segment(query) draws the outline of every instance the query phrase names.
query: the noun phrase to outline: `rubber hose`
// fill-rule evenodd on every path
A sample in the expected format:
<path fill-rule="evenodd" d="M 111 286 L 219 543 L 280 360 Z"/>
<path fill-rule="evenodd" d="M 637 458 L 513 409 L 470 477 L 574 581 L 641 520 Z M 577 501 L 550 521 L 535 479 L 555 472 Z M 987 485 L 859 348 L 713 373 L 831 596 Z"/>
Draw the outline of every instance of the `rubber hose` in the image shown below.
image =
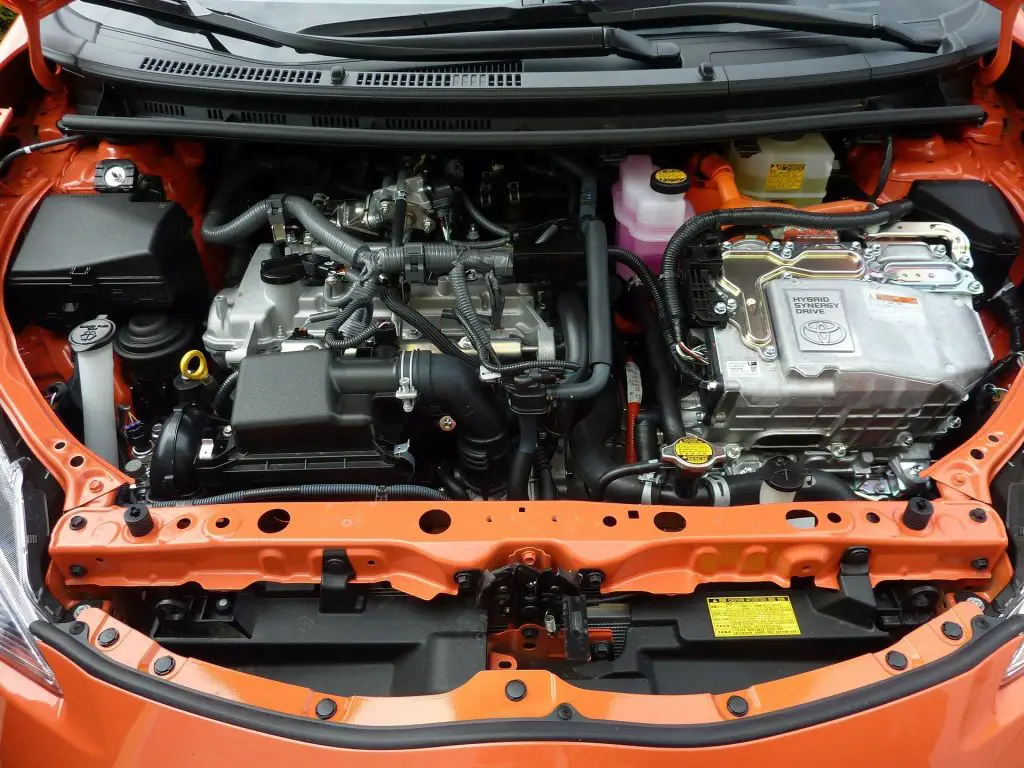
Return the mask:
<path fill-rule="evenodd" d="M 454 500 L 463 501 L 470 501 L 470 495 L 466 490 L 456 479 L 448 466 L 443 465 L 436 468 L 435 473 L 438 480 L 444 488 L 445 492 Z"/>
<path fill-rule="evenodd" d="M 885 204 L 874 211 L 854 214 L 821 214 L 783 208 L 756 208 L 716 210 L 694 216 L 676 230 L 665 249 L 661 277 L 670 325 L 676 341 L 683 341 L 681 319 L 683 312 L 680 291 L 680 262 L 689 246 L 700 236 L 729 225 L 759 225 L 772 226 L 787 225 L 829 230 L 861 229 L 891 223 L 909 214 L 914 206 L 908 199 Z"/>
<path fill-rule="evenodd" d="M 601 474 L 592 493 L 595 500 L 603 501 L 608 488 L 613 481 L 623 478 L 641 475 L 656 471 L 659 467 L 659 460 L 653 460 L 624 465 L 611 468 Z"/>
<path fill-rule="evenodd" d="M 1013 283 L 1008 283 L 990 299 L 989 303 L 1000 322 L 1008 328 L 1010 348 L 1012 352 L 1017 353 L 1024 351 L 1024 303 L 1019 290 Z"/>
<path fill-rule="evenodd" d="M 509 474 L 508 489 L 508 500 L 529 500 L 529 481 L 533 464 L 533 460 L 537 446 L 537 416 L 532 415 L 519 415 L 519 427 L 520 435 L 518 448 L 513 458 Z"/>
<path fill-rule="evenodd" d="M 534 455 L 534 474 L 536 481 L 537 498 L 544 500 L 554 500 L 558 498 L 557 489 L 552 473 L 552 457 L 557 445 L 557 439 L 552 446 L 552 438 L 550 434 L 546 439 L 540 440 Z"/>
<path fill-rule="evenodd" d="M 257 203 L 235 218 L 223 224 L 218 221 L 222 211 L 218 209 L 209 210 L 202 224 L 202 237 L 205 242 L 215 245 L 227 245 L 237 243 L 267 225 L 268 221 L 267 216 L 268 202 L 264 200 Z"/>
<path fill-rule="evenodd" d="M 233 371 L 224 379 L 217 389 L 212 402 L 212 410 L 215 415 L 225 415 L 225 410 L 230 403 L 232 395 L 237 386 L 239 375 L 239 371 Z"/>
<path fill-rule="evenodd" d="M 858 498 L 851 486 L 832 474 L 822 470 L 812 469 L 807 471 L 812 480 L 812 485 L 800 489 L 795 493 L 794 501 L 806 502 L 815 501 L 841 501 L 854 500 Z M 729 506 L 759 505 L 763 481 L 753 473 L 745 475 L 729 475 L 722 478 L 729 490 Z M 706 483 L 699 483 L 703 488 Z"/>
<path fill-rule="evenodd" d="M 648 461 L 659 458 L 660 448 L 658 433 L 660 418 L 656 411 L 642 411 L 635 420 L 634 431 L 637 453 L 639 461 Z"/>
<path fill-rule="evenodd" d="M 680 402 L 680 394 L 677 390 L 678 377 L 671 357 L 674 353 L 665 346 L 655 318 L 648 302 L 647 291 L 640 289 L 632 292 L 633 305 L 642 328 L 647 364 L 650 374 L 647 381 L 653 384 L 661 416 L 661 427 L 667 443 L 673 442 L 684 435 L 684 426 Z"/>
<path fill-rule="evenodd" d="M 407 200 L 404 196 L 396 199 L 392 222 L 391 243 L 392 247 L 399 247 L 403 245 L 405 233 L 405 221 L 407 209 Z"/>
<path fill-rule="evenodd" d="M 510 238 L 511 234 L 510 231 L 489 219 L 479 210 L 468 196 L 463 195 L 463 204 L 466 210 L 474 221 L 482 227 L 493 234 L 497 235 L 501 238 Z"/>
<path fill-rule="evenodd" d="M 556 310 L 562 322 L 563 336 L 565 344 L 565 359 L 580 365 L 580 370 L 567 376 L 565 380 L 569 382 L 578 380 L 583 375 L 589 364 L 589 341 L 587 335 L 587 315 L 581 299 L 578 293 L 572 290 L 562 290 L 558 295 L 556 302 Z"/>
<path fill-rule="evenodd" d="M 603 222 L 590 218 L 584 226 L 585 252 L 587 263 L 587 274 L 589 330 L 588 334 L 590 371 L 589 375 L 577 381 L 553 385 L 549 390 L 549 396 L 561 400 L 581 400 L 596 397 L 605 387 L 610 377 L 612 357 L 612 326 L 607 233 Z"/>
<path fill-rule="evenodd" d="M 568 438 L 573 471 L 593 498 L 602 476 L 619 465 L 611 456 L 606 446 L 606 440 L 620 428 L 621 408 L 614 384 L 610 383 L 598 396 L 580 405 L 583 412 L 570 429 Z M 622 477 L 611 482 L 604 491 L 604 500 L 635 504 L 644 501 L 645 483 L 634 477 Z M 707 489 L 698 488 L 696 497 L 684 500 L 669 487 L 655 485 L 650 488 L 650 503 L 655 504 L 678 505 L 694 505 L 707 504 L 710 498 Z"/>
<path fill-rule="evenodd" d="M 170 507 L 204 505 L 229 504 L 257 501 L 284 500 L 314 500 L 358 499 L 371 501 L 390 500 L 410 500 L 443 501 L 450 500 L 446 494 L 429 487 L 409 484 L 384 485 L 362 484 L 301 484 L 294 485 L 247 489 L 212 496 L 168 501 L 149 501 L 149 507 Z"/>

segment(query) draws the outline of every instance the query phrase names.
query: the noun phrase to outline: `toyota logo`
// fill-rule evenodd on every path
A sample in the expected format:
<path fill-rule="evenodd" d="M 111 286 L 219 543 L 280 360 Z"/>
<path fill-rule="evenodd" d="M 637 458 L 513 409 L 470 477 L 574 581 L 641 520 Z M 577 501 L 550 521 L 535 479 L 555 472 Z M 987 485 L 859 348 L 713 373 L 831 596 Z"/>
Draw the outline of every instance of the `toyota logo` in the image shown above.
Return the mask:
<path fill-rule="evenodd" d="M 832 346 L 840 343 L 846 339 L 848 333 L 844 327 L 831 320 L 816 320 L 804 324 L 800 330 L 801 336 L 806 340 L 817 345 Z"/>

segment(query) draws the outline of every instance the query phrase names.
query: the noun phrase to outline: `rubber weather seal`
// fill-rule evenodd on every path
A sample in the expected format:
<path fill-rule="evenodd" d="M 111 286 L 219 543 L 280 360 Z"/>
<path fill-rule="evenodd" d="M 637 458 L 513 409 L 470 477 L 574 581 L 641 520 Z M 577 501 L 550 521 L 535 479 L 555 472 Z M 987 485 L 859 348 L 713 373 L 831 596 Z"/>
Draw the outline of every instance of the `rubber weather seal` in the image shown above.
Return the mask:
<path fill-rule="evenodd" d="M 146 136 L 232 140 L 282 141 L 294 144 L 329 144 L 337 146 L 395 146 L 428 149 L 447 147 L 553 147 L 557 146 L 659 144 L 724 140 L 795 133 L 957 123 L 980 123 L 986 116 L 981 107 L 968 105 L 951 107 L 905 108 L 690 125 L 640 128 L 516 131 L 470 131 L 430 132 L 214 122 L 180 118 L 149 118 L 110 116 L 65 115 L 60 122 L 61 129 L 68 133 L 125 137 Z"/>
<path fill-rule="evenodd" d="M 774 713 L 718 723 L 694 725 L 650 725 L 603 720 L 501 719 L 418 726 L 361 726 L 323 723 L 253 708 L 192 691 L 108 660 L 54 624 L 36 620 L 31 626 L 32 634 L 99 680 L 155 702 L 235 726 L 293 740 L 329 747 L 365 750 L 406 750 L 493 743 L 526 742 L 573 742 L 659 748 L 689 748 L 712 747 L 759 740 L 818 725 L 891 703 L 944 683 L 971 670 L 1024 631 L 1024 616 L 1013 616 L 944 658 L 879 683 Z"/>

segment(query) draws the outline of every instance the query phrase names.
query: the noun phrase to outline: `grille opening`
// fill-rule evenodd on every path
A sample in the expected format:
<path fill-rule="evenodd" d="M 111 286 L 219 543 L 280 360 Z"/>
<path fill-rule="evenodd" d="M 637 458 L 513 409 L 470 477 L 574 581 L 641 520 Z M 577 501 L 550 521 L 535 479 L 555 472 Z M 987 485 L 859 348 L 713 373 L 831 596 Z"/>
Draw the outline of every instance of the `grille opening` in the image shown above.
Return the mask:
<path fill-rule="evenodd" d="M 323 73 L 319 70 L 236 66 L 184 61 L 155 57 L 145 57 L 139 66 L 139 70 L 143 71 L 180 76 L 195 77 L 242 82 L 257 82 L 287 84 L 318 84 Z"/>

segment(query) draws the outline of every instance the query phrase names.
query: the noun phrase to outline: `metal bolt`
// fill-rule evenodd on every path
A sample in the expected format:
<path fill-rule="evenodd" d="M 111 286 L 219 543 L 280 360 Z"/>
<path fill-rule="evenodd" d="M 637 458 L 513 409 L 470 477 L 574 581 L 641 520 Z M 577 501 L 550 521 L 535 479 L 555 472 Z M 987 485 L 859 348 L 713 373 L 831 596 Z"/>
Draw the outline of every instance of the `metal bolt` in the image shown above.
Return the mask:
<path fill-rule="evenodd" d="M 877 243 L 871 243 L 867 248 L 866 252 L 868 255 L 873 257 L 881 254 L 881 245 Z"/>
<path fill-rule="evenodd" d="M 931 250 L 934 255 L 940 257 L 945 257 L 947 254 L 947 249 L 945 245 L 941 244 L 938 244 L 931 246 Z"/>
<path fill-rule="evenodd" d="M 829 445 L 829 450 L 832 456 L 836 458 L 844 458 L 847 454 L 847 445 L 837 442 Z"/>
<path fill-rule="evenodd" d="M 769 249 L 773 252 L 778 252 L 782 247 L 780 241 L 772 241 L 769 246 Z"/>
<path fill-rule="evenodd" d="M 584 584 L 586 587 L 595 588 L 600 587 L 603 583 L 605 579 L 604 573 L 597 571 L 590 571 L 584 578 Z"/>
<path fill-rule="evenodd" d="M 573 718 L 573 708 L 567 704 L 561 704 L 556 709 L 556 713 L 559 719 L 567 721 Z"/>
<path fill-rule="evenodd" d="M 914 436 L 907 432 L 901 432 L 896 439 L 897 446 L 904 449 L 909 448 L 914 444 Z"/>
<path fill-rule="evenodd" d="M 726 300 L 726 305 L 729 312 L 731 313 L 736 311 L 738 307 L 738 302 L 734 298 L 730 298 Z"/>
<path fill-rule="evenodd" d="M 970 519 L 975 522 L 982 523 L 986 521 L 987 517 L 985 510 L 978 508 L 970 510 L 969 515 Z"/>
<path fill-rule="evenodd" d="M 967 286 L 967 290 L 972 293 L 978 293 L 982 292 L 983 288 L 982 284 L 977 281 L 970 281 Z"/>
<path fill-rule="evenodd" d="M 402 338 L 408 340 L 413 340 L 421 338 L 421 332 L 417 329 L 413 327 L 404 327 L 402 331 Z"/>
<path fill-rule="evenodd" d="M 976 607 L 981 610 L 985 610 L 986 606 L 985 602 L 980 598 L 976 596 L 970 596 L 963 601 Z"/>
<path fill-rule="evenodd" d="M 726 303 L 719 301 L 713 306 L 713 310 L 714 314 L 719 315 L 723 315 L 727 313 L 728 309 Z"/>
<path fill-rule="evenodd" d="M 337 705 L 331 698 L 324 698 L 317 702 L 315 709 L 315 714 L 318 719 L 323 720 L 327 720 L 334 716 L 337 711 Z"/>
<path fill-rule="evenodd" d="M 430 234 L 434 229 L 434 224 L 433 220 L 429 219 L 424 219 L 422 223 L 422 231 L 427 234 Z"/>
<path fill-rule="evenodd" d="M 73 635 L 78 635 L 83 633 L 87 629 L 87 625 L 83 622 L 79 621 L 73 621 L 69 627 L 69 633 Z"/>
<path fill-rule="evenodd" d="M 740 445 L 736 444 L 730 444 L 725 447 L 725 454 L 727 458 L 735 460 L 739 458 L 742 454 L 742 449 Z"/>
<path fill-rule="evenodd" d="M 456 428 L 457 424 L 455 420 L 449 415 L 444 415 L 439 420 L 438 424 L 441 430 L 445 432 L 451 432 Z"/>
<path fill-rule="evenodd" d="M 95 607 L 92 603 L 83 601 L 77 604 L 74 608 L 72 612 L 73 616 L 77 619 L 81 617 L 81 615 L 91 607 Z"/>
<path fill-rule="evenodd" d="M 214 604 L 214 609 L 216 613 L 224 615 L 230 612 L 233 604 L 231 599 L 227 597 L 219 597 Z"/>
<path fill-rule="evenodd" d="M 962 424 L 962 419 L 959 417 L 953 417 L 948 420 L 947 429 L 952 430 L 958 429 Z"/>
<path fill-rule="evenodd" d="M 467 588 L 471 586 L 473 582 L 473 577 L 471 573 L 463 571 L 455 574 L 454 580 L 460 588 Z"/>
<path fill-rule="evenodd" d="M 153 424 L 150 430 L 151 438 L 154 440 L 158 439 L 162 433 L 163 429 L 163 425 L 161 423 Z"/>
<path fill-rule="evenodd" d="M 231 437 L 233 431 L 231 425 L 225 425 L 221 430 L 222 437 L 227 438 Z"/>
<path fill-rule="evenodd" d="M 767 360 L 774 360 L 777 358 L 778 354 L 776 347 L 770 345 L 762 348 L 762 356 Z"/>
<path fill-rule="evenodd" d="M 391 209 L 391 205 L 390 201 L 386 200 L 382 200 L 379 205 L 380 212 L 383 214 L 388 214 Z"/>
<path fill-rule="evenodd" d="M 793 277 L 792 273 L 788 271 L 784 271 L 780 276 L 784 279 L 790 279 Z"/>
<path fill-rule="evenodd" d="M 103 485 L 102 481 L 98 479 L 94 479 L 89 482 L 88 486 L 89 492 L 97 493 L 103 490 Z"/>
<path fill-rule="evenodd" d="M 593 644 L 591 651 L 591 656 L 596 660 L 610 659 L 611 655 L 611 645 L 605 642 L 601 642 Z"/>
<path fill-rule="evenodd" d="M 74 578 L 82 578 L 87 574 L 87 570 L 84 566 L 75 564 L 70 566 L 69 571 L 70 575 Z"/>
<path fill-rule="evenodd" d="M 123 166 L 115 165 L 108 168 L 104 173 L 104 183 L 110 187 L 119 187 L 127 180 L 127 172 Z"/>
<path fill-rule="evenodd" d="M 970 565 L 974 570 L 981 571 L 987 570 L 989 567 L 989 562 L 987 558 L 978 558 L 971 561 Z"/>
<path fill-rule="evenodd" d="M 78 515 L 76 515 L 71 518 L 69 525 L 70 529 L 74 531 L 78 531 L 86 527 L 87 521 L 85 517 Z"/>

